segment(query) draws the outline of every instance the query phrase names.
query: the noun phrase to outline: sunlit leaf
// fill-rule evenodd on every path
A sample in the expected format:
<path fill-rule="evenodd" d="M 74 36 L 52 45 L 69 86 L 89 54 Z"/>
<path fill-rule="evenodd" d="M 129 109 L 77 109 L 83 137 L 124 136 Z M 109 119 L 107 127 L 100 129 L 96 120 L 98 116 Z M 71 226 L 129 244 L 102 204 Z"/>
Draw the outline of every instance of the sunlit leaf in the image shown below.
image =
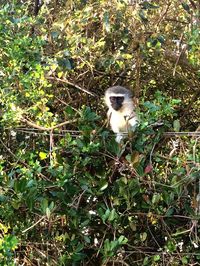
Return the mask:
<path fill-rule="evenodd" d="M 47 158 L 48 154 L 44 152 L 39 152 L 39 156 L 41 160 L 43 160 Z"/>

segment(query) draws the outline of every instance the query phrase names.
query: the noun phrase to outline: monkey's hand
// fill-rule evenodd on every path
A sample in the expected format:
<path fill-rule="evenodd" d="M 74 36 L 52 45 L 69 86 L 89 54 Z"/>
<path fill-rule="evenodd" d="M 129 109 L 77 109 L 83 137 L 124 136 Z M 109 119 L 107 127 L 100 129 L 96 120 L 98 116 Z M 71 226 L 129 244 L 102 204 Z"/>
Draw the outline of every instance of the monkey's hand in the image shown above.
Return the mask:
<path fill-rule="evenodd" d="M 133 118 L 129 119 L 128 124 L 130 125 L 129 130 L 130 131 L 134 132 L 136 128 L 139 123 L 139 121 L 137 117 L 135 115 Z"/>

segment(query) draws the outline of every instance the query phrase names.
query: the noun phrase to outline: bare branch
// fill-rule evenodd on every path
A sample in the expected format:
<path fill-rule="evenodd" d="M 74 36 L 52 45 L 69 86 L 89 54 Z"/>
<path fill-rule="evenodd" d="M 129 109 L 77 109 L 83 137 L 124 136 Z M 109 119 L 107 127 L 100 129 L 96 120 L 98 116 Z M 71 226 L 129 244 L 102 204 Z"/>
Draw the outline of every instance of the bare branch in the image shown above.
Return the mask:
<path fill-rule="evenodd" d="M 23 234 L 27 232 L 28 231 L 33 228 L 45 218 L 47 216 L 42 216 L 38 221 L 28 228 L 22 231 Z"/>
<path fill-rule="evenodd" d="M 77 122 L 77 119 L 69 120 L 71 121 L 66 121 L 51 127 L 45 127 L 38 125 L 35 123 L 25 118 L 22 118 L 21 121 L 26 123 L 30 126 L 34 128 L 36 128 L 43 131 L 51 131 L 55 129 L 63 126 L 69 124 L 76 122 Z"/>
<path fill-rule="evenodd" d="M 196 131 L 194 132 L 166 132 L 165 131 L 164 136 L 186 136 L 199 137 L 200 136 L 200 132 Z"/>
<path fill-rule="evenodd" d="M 47 77 L 47 79 L 52 80 L 59 81 L 57 82 L 65 83 L 82 91 L 90 95 L 95 96 L 96 96 L 96 94 L 91 92 L 84 88 L 79 86 L 80 85 L 77 85 L 65 79 L 61 79 L 56 77 Z"/>

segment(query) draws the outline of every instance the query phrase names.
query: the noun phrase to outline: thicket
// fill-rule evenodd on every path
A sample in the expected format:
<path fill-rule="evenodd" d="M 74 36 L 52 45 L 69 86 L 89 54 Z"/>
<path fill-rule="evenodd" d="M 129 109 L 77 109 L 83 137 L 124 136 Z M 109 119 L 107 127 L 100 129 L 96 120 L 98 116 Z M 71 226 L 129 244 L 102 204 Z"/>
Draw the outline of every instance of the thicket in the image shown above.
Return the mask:
<path fill-rule="evenodd" d="M 199 2 L 194 0 L 174 1 L 135 1 L 115 0 L 37 1 L 3 1 L 0 10 L 0 222 L 0 265 L 162 265 L 195 265 L 200 263 L 199 215 L 200 183 L 200 152 L 198 127 L 200 112 L 199 66 L 200 66 Z M 140 123 L 133 137 L 126 140 L 121 147 L 115 142 L 113 134 L 105 124 L 106 110 L 103 100 L 104 91 L 111 85 L 124 85 L 134 92 L 137 111 L 140 117 Z M 186 130 L 194 134 L 185 134 Z"/>

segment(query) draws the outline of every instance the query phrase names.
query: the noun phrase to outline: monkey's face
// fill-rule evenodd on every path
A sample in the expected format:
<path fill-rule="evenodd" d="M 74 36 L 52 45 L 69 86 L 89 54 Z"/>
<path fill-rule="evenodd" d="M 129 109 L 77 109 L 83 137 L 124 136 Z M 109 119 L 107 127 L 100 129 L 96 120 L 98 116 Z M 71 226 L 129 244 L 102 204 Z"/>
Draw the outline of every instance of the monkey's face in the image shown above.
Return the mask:
<path fill-rule="evenodd" d="M 124 101 L 124 97 L 122 96 L 110 96 L 109 99 L 110 99 L 110 103 L 113 109 L 117 111 L 120 110 L 122 106 Z"/>

